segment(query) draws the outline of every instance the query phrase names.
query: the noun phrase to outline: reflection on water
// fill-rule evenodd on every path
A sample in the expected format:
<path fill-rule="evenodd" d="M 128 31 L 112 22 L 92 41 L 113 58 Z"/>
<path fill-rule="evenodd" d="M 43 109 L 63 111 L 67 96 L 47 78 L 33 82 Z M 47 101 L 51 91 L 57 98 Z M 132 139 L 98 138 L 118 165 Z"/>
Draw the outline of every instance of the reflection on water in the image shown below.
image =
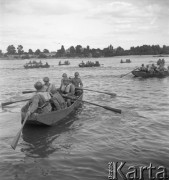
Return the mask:
<path fill-rule="evenodd" d="M 72 131 L 73 127 L 70 126 L 75 122 L 75 118 L 77 121 L 76 115 L 80 113 L 82 110 L 82 106 L 80 106 L 77 111 L 72 113 L 67 117 L 62 121 L 62 122 L 55 126 L 45 126 L 31 125 L 27 125 L 23 128 L 22 135 L 23 140 L 22 145 L 21 151 L 25 153 L 26 156 L 31 157 L 42 158 L 46 158 L 51 154 L 55 152 L 55 151 L 62 150 L 62 148 L 71 148 L 71 144 L 66 145 L 62 146 L 59 146 L 55 144 L 56 139 L 63 138 L 64 138 L 64 133 L 69 134 L 69 131 Z"/>
<path fill-rule="evenodd" d="M 23 141 L 21 151 L 25 153 L 27 155 L 25 156 L 34 157 L 38 157 L 42 158 L 47 157 L 51 154 L 59 149 L 58 147 L 54 147 L 53 143 L 55 139 L 59 137 L 60 135 L 66 131 L 69 131 L 70 124 L 74 121 L 70 121 L 70 123 L 65 124 L 61 126 L 45 127 L 47 126 L 30 126 L 32 125 L 26 126 L 23 130 L 23 137 L 24 143 Z"/>

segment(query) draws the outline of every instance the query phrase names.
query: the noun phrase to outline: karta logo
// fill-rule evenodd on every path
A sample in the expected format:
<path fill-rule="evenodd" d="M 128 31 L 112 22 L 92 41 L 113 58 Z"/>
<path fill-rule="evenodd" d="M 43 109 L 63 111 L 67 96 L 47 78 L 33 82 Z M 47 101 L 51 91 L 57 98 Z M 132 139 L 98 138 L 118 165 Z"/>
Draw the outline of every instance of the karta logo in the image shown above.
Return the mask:
<path fill-rule="evenodd" d="M 124 167 L 126 164 L 126 162 L 119 162 L 121 163 L 115 162 L 109 162 L 108 165 L 108 179 L 111 180 L 147 180 L 168 180 L 169 178 L 167 175 L 167 169 L 163 166 L 154 167 L 151 162 L 149 166 L 139 166 L 141 167 L 130 166 L 127 168 L 127 172 L 124 173 Z M 144 176 L 147 174 L 147 175 L 145 178 Z"/>

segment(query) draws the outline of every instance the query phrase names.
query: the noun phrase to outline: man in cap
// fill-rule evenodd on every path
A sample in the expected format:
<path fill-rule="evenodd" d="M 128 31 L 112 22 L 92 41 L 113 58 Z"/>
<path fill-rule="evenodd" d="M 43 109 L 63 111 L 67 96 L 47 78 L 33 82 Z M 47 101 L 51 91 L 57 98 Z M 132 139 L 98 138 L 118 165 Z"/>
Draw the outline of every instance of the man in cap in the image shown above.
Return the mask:
<path fill-rule="evenodd" d="M 52 110 L 51 103 L 50 105 L 49 101 L 51 98 L 50 94 L 47 92 L 43 92 L 43 86 L 41 82 L 39 81 L 35 83 L 34 86 L 37 91 L 36 92 L 34 96 L 33 94 L 33 96 L 22 109 L 21 112 L 22 110 L 22 120 L 26 114 L 27 112 L 29 116 L 30 115 L 31 115 L 30 118 L 35 119 L 38 114 L 41 114 L 49 112 Z"/>
<path fill-rule="evenodd" d="M 78 89 L 79 88 L 83 88 L 83 84 L 80 77 L 79 78 L 79 74 L 80 73 L 76 72 L 75 71 L 74 78 L 71 79 L 72 84 L 76 87 L 74 88 L 78 88 L 75 90 L 75 93 L 77 96 L 81 94 L 82 94 L 83 91 Z"/>

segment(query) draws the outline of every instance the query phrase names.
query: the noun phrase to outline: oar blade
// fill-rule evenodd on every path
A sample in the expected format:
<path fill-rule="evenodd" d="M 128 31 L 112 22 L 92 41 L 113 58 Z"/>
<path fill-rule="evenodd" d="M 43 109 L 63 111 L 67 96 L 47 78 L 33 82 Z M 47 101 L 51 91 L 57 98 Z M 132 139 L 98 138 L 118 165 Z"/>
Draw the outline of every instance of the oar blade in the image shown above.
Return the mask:
<path fill-rule="evenodd" d="M 3 107 L 7 105 L 9 105 L 15 103 L 22 102 L 30 100 L 31 99 L 22 99 L 24 100 L 10 102 L 1 103 L 1 107 Z"/>
<path fill-rule="evenodd" d="M 22 132 L 22 130 L 28 118 L 30 113 L 28 112 L 30 111 L 28 111 L 24 120 L 22 124 L 22 126 L 20 130 L 15 137 L 11 144 L 11 146 L 15 151 L 15 149 L 17 145 Z"/>
<path fill-rule="evenodd" d="M 123 112 L 119 109 L 116 109 L 111 107 L 105 106 L 103 106 L 103 108 L 114 112 L 117 113 L 121 114 Z"/>
<path fill-rule="evenodd" d="M 19 140 L 22 130 L 22 128 L 17 134 L 11 144 L 11 147 L 15 150 Z"/>
<path fill-rule="evenodd" d="M 15 102 L 7 102 L 5 103 L 1 103 L 1 107 L 3 107 L 7 105 L 13 104 Z"/>

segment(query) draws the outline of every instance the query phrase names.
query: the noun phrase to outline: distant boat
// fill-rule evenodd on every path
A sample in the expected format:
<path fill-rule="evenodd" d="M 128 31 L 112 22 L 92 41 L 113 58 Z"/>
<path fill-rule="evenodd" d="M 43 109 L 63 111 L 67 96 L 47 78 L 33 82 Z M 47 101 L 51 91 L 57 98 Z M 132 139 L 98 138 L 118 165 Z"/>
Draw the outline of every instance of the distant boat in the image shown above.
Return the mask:
<path fill-rule="evenodd" d="M 30 60 L 30 62 L 25 64 L 24 67 L 25 69 L 29 69 L 40 68 L 49 68 L 50 66 L 46 61 L 46 64 L 42 64 L 41 60 L 39 63 L 35 61 L 31 62 Z"/>
<path fill-rule="evenodd" d="M 120 63 L 131 63 L 131 60 L 130 59 L 126 59 L 126 61 L 124 61 L 121 59 Z"/>
<path fill-rule="evenodd" d="M 62 64 L 60 60 L 58 65 L 70 65 L 70 62 L 68 61 L 66 61 L 63 63 Z"/>
<path fill-rule="evenodd" d="M 155 55 L 152 57 L 169 57 L 169 55 Z"/>
<path fill-rule="evenodd" d="M 79 64 L 79 67 L 100 67 L 100 65 L 99 61 L 94 62 L 96 63 L 92 62 L 83 63 L 85 62 L 83 62 Z"/>
<path fill-rule="evenodd" d="M 133 72 L 132 70 L 132 74 L 136 77 L 149 78 L 154 77 L 161 78 L 169 76 L 169 72 L 167 71 L 161 72 L 151 73 L 143 71 L 134 70 Z"/>

